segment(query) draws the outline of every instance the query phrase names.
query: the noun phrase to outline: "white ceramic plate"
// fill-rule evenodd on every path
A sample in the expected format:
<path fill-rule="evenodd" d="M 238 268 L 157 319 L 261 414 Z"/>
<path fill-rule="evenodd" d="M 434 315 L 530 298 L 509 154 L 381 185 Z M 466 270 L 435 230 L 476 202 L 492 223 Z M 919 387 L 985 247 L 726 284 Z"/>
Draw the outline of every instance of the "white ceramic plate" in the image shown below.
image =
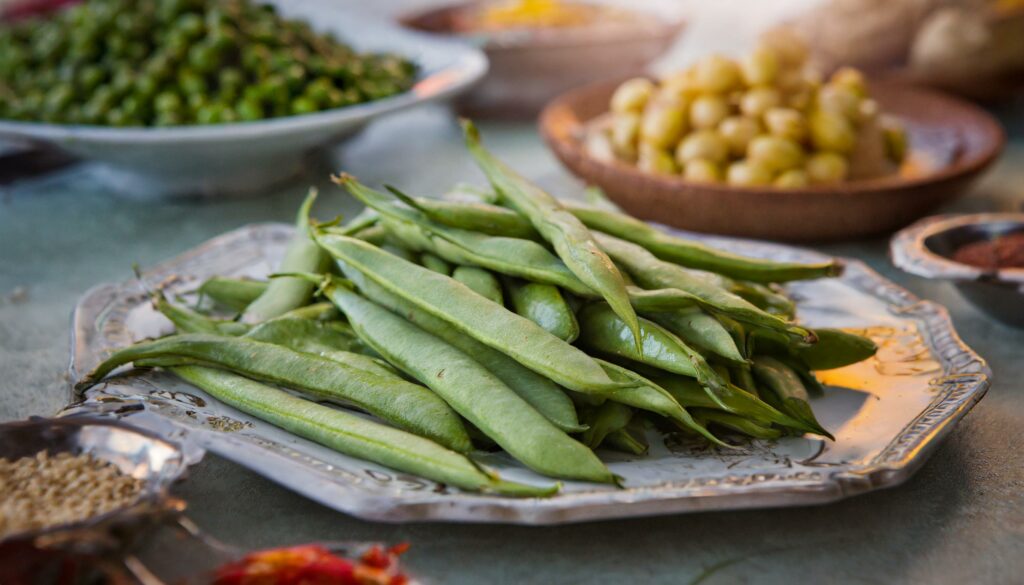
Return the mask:
<path fill-rule="evenodd" d="M 876 357 L 859 364 L 819 374 L 828 389 L 811 403 L 821 423 L 836 435 L 835 443 L 813 438 L 787 438 L 776 441 L 753 441 L 736 450 L 722 450 L 670 436 L 652 435 L 650 454 L 639 458 L 601 451 L 611 470 L 625 478 L 625 489 L 569 482 L 560 494 L 547 499 L 516 499 L 467 493 L 336 453 L 233 410 L 169 375 L 154 371 L 109 380 L 76 399 L 71 411 L 114 411 L 141 425 L 153 420 L 170 421 L 179 429 L 176 439 L 192 441 L 325 505 L 365 519 L 396 522 L 437 521 L 549 524 L 694 511 L 823 503 L 903 482 L 920 466 L 957 421 L 986 393 L 990 373 L 984 362 L 959 340 L 944 308 L 918 299 L 852 259 L 843 278 L 793 284 L 791 292 L 797 298 L 799 318 L 808 325 L 851 328 L 871 336 L 881 347 Z M 171 332 L 170 323 L 152 309 L 138 281 L 97 286 L 81 300 L 74 313 L 70 379 L 78 380 L 112 350 L 143 338 Z M 276 266 L 292 230 L 287 225 L 261 224 L 230 232 L 151 270 L 144 277 L 149 287 L 171 280 L 170 292 L 187 293 L 210 275 L 263 276 Z M 792 260 L 821 259 L 818 253 L 783 246 L 734 240 L 703 238 L 734 252 Z M 502 455 L 486 455 L 484 460 L 507 478 L 538 484 L 551 483 Z"/>
<path fill-rule="evenodd" d="M 380 100 L 311 114 L 244 123 L 158 128 L 117 128 L 6 121 L 0 120 L 0 137 L 49 143 L 84 159 L 104 163 L 101 171 L 113 188 L 127 194 L 161 195 L 246 193 L 260 191 L 300 173 L 310 153 L 351 136 L 379 116 L 455 95 L 469 88 L 487 72 L 487 60 L 479 50 L 454 41 L 418 33 L 373 20 L 344 8 L 330 0 L 272 0 L 284 16 L 307 20 L 315 30 L 335 32 L 337 38 L 361 51 L 399 53 L 420 65 L 419 78 L 410 91 Z"/>

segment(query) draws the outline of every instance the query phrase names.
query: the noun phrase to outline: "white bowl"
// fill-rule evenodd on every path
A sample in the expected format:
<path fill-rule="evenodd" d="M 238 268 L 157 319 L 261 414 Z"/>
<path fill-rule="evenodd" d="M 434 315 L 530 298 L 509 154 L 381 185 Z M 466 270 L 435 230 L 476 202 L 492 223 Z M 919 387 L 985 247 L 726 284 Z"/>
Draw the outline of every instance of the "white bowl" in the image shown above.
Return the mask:
<path fill-rule="evenodd" d="M 312 152 L 353 135 L 378 116 L 456 95 L 478 81 L 487 71 L 487 58 L 478 50 L 460 43 L 409 31 L 342 8 L 330 0 L 271 0 L 285 17 L 306 19 L 315 30 L 334 32 L 338 39 L 362 51 L 397 53 L 414 61 L 420 68 L 416 83 L 409 91 L 384 99 L 316 113 L 250 122 L 201 126 L 120 128 L 7 121 L 0 120 L 0 137 L 50 143 L 78 157 L 102 163 L 101 173 L 113 189 L 126 194 L 143 196 L 237 194 L 258 192 L 299 174 Z"/>

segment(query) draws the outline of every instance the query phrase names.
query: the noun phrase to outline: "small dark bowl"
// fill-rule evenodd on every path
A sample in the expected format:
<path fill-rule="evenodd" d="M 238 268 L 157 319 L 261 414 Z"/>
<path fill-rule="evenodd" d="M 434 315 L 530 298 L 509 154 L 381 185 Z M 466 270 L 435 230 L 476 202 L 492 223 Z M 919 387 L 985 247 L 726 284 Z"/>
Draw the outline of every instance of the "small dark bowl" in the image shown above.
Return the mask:
<path fill-rule="evenodd" d="M 1024 268 L 1008 268 L 992 270 L 968 265 L 952 260 L 954 253 L 964 245 L 1013 233 L 1024 232 L 1024 213 L 987 213 L 967 215 L 930 217 L 922 220 L 897 233 L 890 243 L 890 254 L 895 265 L 912 274 L 932 279 L 950 280 L 967 300 L 988 315 L 1011 326 L 1024 328 Z"/>

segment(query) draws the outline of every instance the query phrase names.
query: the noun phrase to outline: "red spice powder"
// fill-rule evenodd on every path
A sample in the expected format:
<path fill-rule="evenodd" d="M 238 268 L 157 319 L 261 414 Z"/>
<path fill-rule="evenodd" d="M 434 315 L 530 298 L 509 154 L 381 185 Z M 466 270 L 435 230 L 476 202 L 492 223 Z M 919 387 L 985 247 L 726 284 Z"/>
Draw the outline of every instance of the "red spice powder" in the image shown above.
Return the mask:
<path fill-rule="evenodd" d="M 961 263 L 992 270 L 1003 268 L 1024 268 L 1024 231 L 1000 236 L 994 239 L 970 243 L 958 248 L 953 255 L 953 260 Z"/>

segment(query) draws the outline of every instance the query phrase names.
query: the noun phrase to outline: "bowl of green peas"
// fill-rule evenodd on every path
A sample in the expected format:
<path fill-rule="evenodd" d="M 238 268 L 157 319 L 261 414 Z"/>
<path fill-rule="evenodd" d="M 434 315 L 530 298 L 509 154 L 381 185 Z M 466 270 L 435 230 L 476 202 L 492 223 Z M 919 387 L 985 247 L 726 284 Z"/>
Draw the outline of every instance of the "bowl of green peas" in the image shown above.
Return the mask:
<path fill-rule="evenodd" d="M 247 0 L 88 0 L 42 17 L 0 24 L 0 138 L 48 143 L 95 164 L 114 190 L 133 195 L 205 195 L 254 193 L 301 174 L 312 154 L 353 135 L 377 117 L 429 101 L 447 98 L 469 87 L 487 71 L 487 60 L 477 49 L 377 22 L 325 0 L 262 2 Z"/>

